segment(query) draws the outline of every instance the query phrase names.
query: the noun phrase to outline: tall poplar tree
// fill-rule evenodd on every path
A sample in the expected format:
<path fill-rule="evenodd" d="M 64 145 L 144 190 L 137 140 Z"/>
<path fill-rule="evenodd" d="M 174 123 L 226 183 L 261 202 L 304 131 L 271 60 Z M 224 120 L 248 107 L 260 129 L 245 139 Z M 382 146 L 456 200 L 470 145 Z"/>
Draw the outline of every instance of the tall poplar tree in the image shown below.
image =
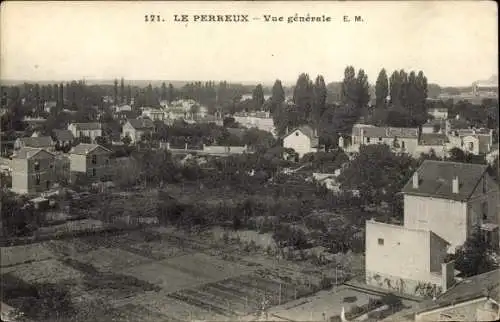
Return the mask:
<path fill-rule="evenodd" d="M 386 106 L 386 100 L 389 94 L 389 83 L 387 74 L 385 69 L 382 69 L 379 73 L 379 74 L 376 81 L 375 87 L 376 103 L 376 107 L 379 108 L 385 108 Z"/>

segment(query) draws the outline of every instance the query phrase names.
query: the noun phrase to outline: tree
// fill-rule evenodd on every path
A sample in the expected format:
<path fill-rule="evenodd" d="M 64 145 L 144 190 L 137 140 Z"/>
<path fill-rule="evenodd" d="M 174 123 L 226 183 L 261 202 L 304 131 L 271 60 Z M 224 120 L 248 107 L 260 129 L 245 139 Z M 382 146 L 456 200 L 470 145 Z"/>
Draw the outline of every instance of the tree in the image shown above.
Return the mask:
<path fill-rule="evenodd" d="M 320 119 L 326 109 L 326 105 L 327 91 L 325 82 L 323 76 L 318 75 L 315 82 L 313 89 L 314 102 L 313 105 L 313 121 L 317 129 L 319 125 Z"/>
<path fill-rule="evenodd" d="M 261 84 L 258 84 L 253 91 L 252 95 L 252 99 L 256 110 L 260 110 L 262 107 L 264 103 L 264 96 L 263 89 Z"/>
<path fill-rule="evenodd" d="M 486 241 L 484 236 L 480 229 L 476 227 L 469 237 L 468 237 L 463 246 L 459 247 L 456 252 L 454 257 L 455 261 L 455 268 L 461 272 L 466 277 L 468 277 L 484 273 L 492 270 L 497 267 L 491 256 L 493 252 L 491 245 Z"/>
<path fill-rule="evenodd" d="M 390 80 L 390 87 L 389 91 L 390 95 L 390 101 L 391 105 L 398 105 L 402 102 L 400 100 L 402 87 L 402 83 L 401 79 L 400 74 L 398 71 L 394 71 L 391 75 Z"/>
<path fill-rule="evenodd" d="M 274 84 L 272 88 L 271 104 L 270 109 L 270 114 L 274 114 L 276 111 L 281 105 L 285 100 L 285 93 L 283 89 L 281 81 L 277 79 Z"/>
<path fill-rule="evenodd" d="M 344 72 L 344 78 L 341 85 L 341 101 L 344 106 L 353 107 L 357 107 L 357 97 L 358 91 L 355 70 L 353 66 L 347 66 Z"/>
<path fill-rule="evenodd" d="M 395 194 L 399 192 L 411 175 L 418 164 L 410 156 L 393 154 L 387 145 L 382 144 L 380 145 L 366 145 L 361 147 L 359 154 L 356 158 L 349 163 L 347 167 L 343 170 L 338 179 L 343 189 L 355 189 L 359 190 L 361 196 L 367 204 L 379 204 L 383 201 L 392 201 Z"/>
<path fill-rule="evenodd" d="M 356 94 L 357 98 L 356 102 L 356 106 L 361 112 L 367 107 L 370 100 L 369 87 L 368 78 L 366 74 L 363 69 L 359 69 L 356 81 Z"/>
<path fill-rule="evenodd" d="M 120 103 L 122 103 L 123 104 L 125 100 L 125 91 L 124 80 L 125 79 L 121 78 L 120 85 Z"/>
<path fill-rule="evenodd" d="M 127 104 L 131 104 L 132 96 L 132 92 L 131 87 L 129 84 L 127 87 L 126 102 Z"/>
<path fill-rule="evenodd" d="M 299 124 L 304 124 L 311 120 L 314 96 L 313 91 L 313 84 L 309 77 L 309 75 L 305 73 L 299 74 L 299 76 L 294 89 L 293 96 L 293 100 L 297 108 L 299 119 Z"/>
<path fill-rule="evenodd" d="M 113 95 L 114 93 L 113 100 L 114 98 L 113 102 L 116 106 L 117 105 L 119 104 L 118 99 L 118 81 L 116 78 L 114 81 Z"/>
<path fill-rule="evenodd" d="M 389 94 L 389 83 L 387 74 L 385 69 L 382 69 L 379 74 L 377 78 L 375 87 L 376 103 L 376 107 L 379 108 L 385 108 L 386 106 L 386 100 Z"/>
<path fill-rule="evenodd" d="M 166 100 L 168 96 L 168 92 L 167 87 L 165 82 L 163 82 L 161 86 L 161 100 Z"/>

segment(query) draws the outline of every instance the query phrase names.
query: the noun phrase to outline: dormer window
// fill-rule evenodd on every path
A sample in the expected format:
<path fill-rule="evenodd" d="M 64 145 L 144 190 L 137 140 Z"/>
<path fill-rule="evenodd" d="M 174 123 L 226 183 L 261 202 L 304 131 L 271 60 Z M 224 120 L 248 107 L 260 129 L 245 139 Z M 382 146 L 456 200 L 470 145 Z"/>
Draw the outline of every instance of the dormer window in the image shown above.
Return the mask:
<path fill-rule="evenodd" d="M 294 134 L 297 136 L 299 136 L 299 132 L 298 131 Z"/>

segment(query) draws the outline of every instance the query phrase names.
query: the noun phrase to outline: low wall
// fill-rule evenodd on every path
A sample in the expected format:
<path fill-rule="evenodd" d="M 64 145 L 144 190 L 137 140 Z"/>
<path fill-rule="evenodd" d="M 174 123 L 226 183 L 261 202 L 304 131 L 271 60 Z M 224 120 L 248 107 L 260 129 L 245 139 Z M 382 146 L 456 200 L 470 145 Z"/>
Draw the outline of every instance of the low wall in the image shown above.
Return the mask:
<path fill-rule="evenodd" d="M 395 293 L 399 293 L 421 297 L 431 297 L 440 295 L 443 292 L 441 284 L 441 280 L 439 276 L 432 276 L 430 275 L 428 280 L 419 280 L 406 279 L 399 277 L 372 271 L 366 271 L 365 276 L 365 281 L 367 285 L 377 287 L 388 290 Z"/>

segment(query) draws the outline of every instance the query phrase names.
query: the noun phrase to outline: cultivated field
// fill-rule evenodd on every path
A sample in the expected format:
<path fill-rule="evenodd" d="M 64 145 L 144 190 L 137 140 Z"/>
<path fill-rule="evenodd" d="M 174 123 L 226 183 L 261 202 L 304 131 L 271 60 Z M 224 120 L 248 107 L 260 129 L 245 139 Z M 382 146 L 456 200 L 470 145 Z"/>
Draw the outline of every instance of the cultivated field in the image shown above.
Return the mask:
<path fill-rule="evenodd" d="M 287 273 L 286 263 L 282 263 L 279 267 L 251 261 L 251 255 L 244 259 L 236 255 L 229 260 L 215 254 L 228 255 L 234 247 L 230 244 L 214 251 L 213 246 L 201 239 L 195 240 L 172 233 L 169 229 L 152 229 L 118 234 L 105 234 L 52 241 L 27 245 L 2 248 L 2 284 L 7 281 L 11 298 L 4 299 L 8 303 L 19 303 L 21 296 L 15 289 L 46 283 L 57 283 L 69 288 L 72 301 L 77 308 L 96 313 L 95 320 L 116 318 L 121 321 L 180 321 L 192 319 L 205 320 L 234 320 L 236 316 L 247 315 L 262 309 L 264 300 L 267 307 L 284 303 L 312 293 L 311 283 L 301 279 L 293 280 L 288 276 L 281 277 L 278 272 Z M 88 309 L 91 304 L 108 309 Z"/>

